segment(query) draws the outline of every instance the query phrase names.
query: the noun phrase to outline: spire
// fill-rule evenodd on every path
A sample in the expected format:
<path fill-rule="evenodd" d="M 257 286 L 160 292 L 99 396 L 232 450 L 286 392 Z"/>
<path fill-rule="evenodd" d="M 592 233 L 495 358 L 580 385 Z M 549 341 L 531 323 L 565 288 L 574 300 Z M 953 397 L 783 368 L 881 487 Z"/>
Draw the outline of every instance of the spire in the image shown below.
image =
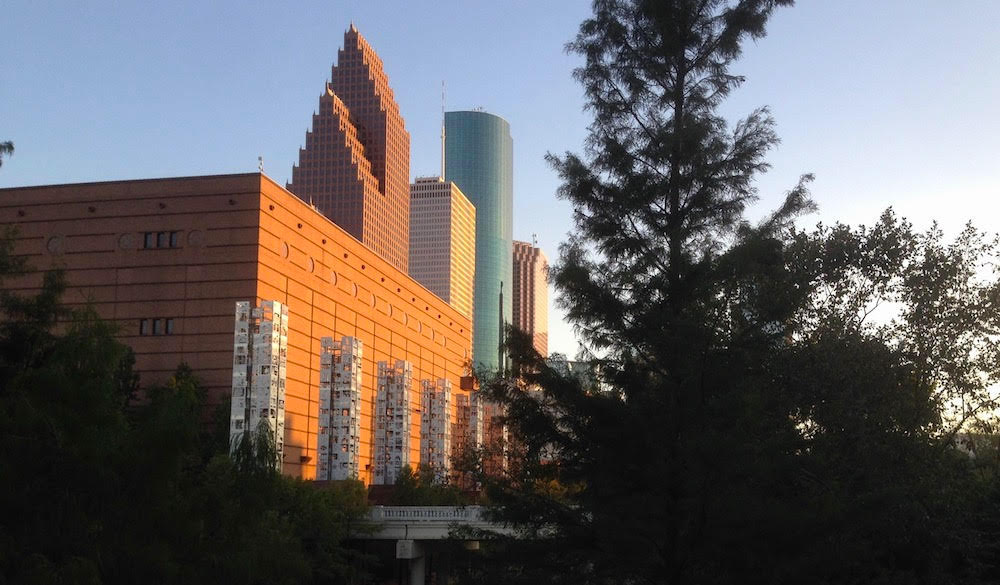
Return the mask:
<path fill-rule="evenodd" d="M 440 175 L 442 180 L 445 180 L 445 146 L 446 142 L 445 125 L 445 81 L 442 79 L 441 110 L 442 114 L 441 127 L 441 170 Z"/>

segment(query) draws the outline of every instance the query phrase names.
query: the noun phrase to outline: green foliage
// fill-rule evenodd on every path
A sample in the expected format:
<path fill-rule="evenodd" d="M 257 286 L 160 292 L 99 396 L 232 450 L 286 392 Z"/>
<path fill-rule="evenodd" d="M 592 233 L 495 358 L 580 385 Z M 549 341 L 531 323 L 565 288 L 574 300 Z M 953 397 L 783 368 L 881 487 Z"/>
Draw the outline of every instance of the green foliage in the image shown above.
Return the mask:
<path fill-rule="evenodd" d="M 324 489 L 278 474 L 271 465 L 237 464 L 229 458 L 226 425 L 204 423 L 205 395 L 189 367 L 181 365 L 165 386 L 146 387 L 138 400 L 133 352 L 115 339 L 116 330 L 89 309 L 68 313 L 58 302 L 66 283 L 59 272 L 46 274 L 39 293 L 32 296 L 0 295 L 0 445 L 0 576 L 3 583 L 342 583 L 357 578 L 358 555 L 343 545 L 351 524 L 365 512 L 363 485 L 358 482 L 342 482 Z M 11 234 L 0 240 L 0 278 L 25 271 L 23 260 L 12 256 Z"/>
<path fill-rule="evenodd" d="M 459 489 L 452 485 L 439 482 L 433 469 L 425 465 L 421 465 L 415 473 L 410 466 L 404 466 L 394 484 L 389 504 L 396 506 L 457 506 L 466 503 Z"/>
<path fill-rule="evenodd" d="M 976 506 L 990 505 L 991 485 L 952 444 L 961 423 L 996 407 L 990 389 L 997 381 L 997 279 L 985 270 L 999 249 L 970 228 L 949 244 L 935 228 L 921 235 L 888 213 L 871 229 L 837 226 L 801 233 L 792 221 L 813 207 L 807 195 L 808 174 L 790 191 L 781 207 L 754 226 L 742 214 L 755 199 L 754 176 L 767 169 L 765 154 L 778 140 L 766 109 L 757 110 L 730 127 L 716 109 L 742 79 L 728 71 L 745 40 L 761 38 L 773 9 L 792 2 L 757 0 L 598 0 L 570 48 L 587 59 L 577 72 L 594 116 L 585 156 L 549 157 L 564 181 L 559 194 L 574 205 L 576 230 L 551 273 L 561 304 L 589 349 L 593 376 L 574 376 L 560 360 L 543 361 L 525 337 L 511 334 L 509 350 L 517 377 L 486 384 L 489 395 L 506 406 L 517 456 L 504 475 L 480 474 L 498 518 L 519 528 L 521 540 L 498 537 L 470 581 L 490 583 L 931 583 L 972 581 L 994 569 L 997 555 L 984 546 L 1000 522 L 973 522 Z"/>

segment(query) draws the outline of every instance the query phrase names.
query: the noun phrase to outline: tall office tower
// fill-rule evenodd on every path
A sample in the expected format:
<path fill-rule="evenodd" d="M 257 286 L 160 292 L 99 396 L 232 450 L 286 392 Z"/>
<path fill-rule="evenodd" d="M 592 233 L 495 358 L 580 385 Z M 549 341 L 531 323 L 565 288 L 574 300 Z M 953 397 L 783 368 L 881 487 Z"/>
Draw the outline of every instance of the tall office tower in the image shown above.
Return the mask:
<path fill-rule="evenodd" d="M 319 100 L 319 112 L 313 114 L 311 131 L 307 131 L 305 148 L 299 150 L 299 162 L 292 170 L 292 180 L 286 187 L 300 198 L 315 205 L 318 210 L 403 272 L 407 271 L 409 231 L 409 137 L 379 57 L 352 24 L 344 37 L 344 48 L 339 51 L 337 64 L 333 65 L 331 79 Z"/>
<path fill-rule="evenodd" d="M 317 440 L 317 480 L 343 480 L 358 477 L 361 438 L 360 421 L 361 417 L 360 400 L 362 385 L 361 373 L 363 345 L 360 339 L 344 335 L 338 343 L 331 337 L 321 338 L 318 429 Z"/>
<path fill-rule="evenodd" d="M 513 316 L 513 325 L 531 336 L 534 347 L 543 357 L 547 357 L 548 315 L 547 311 L 548 291 L 547 286 L 548 262 L 542 250 L 526 242 L 513 241 L 513 284 L 512 288 Z"/>
<path fill-rule="evenodd" d="M 435 382 L 428 380 L 422 380 L 422 391 L 420 463 L 428 466 L 433 470 L 436 480 L 443 483 L 448 482 L 451 465 L 452 446 L 451 421 L 451 380 L 440 379 Z"/>
<path fill-rule="evenodd" d="M 382 360 L 378 364 L 378 375 L 375 408 L 374 485 L 391 485 L 395 482 L 402 468 L 410 464 L 410 394 L 412 383 L 412 365 L 408 361 L 396 360 L 394 368 Z"/>
<path fill-rule="evenodd" d="M 278 301 L 263 301 L 260 306 L 251 308 L 248 301 L 235 302 L 234 348 L 230 429 L 230 445 L 232 450 L 237 447 L 245 432 L 267 431 L 275 447 L 275 467 L 280 470 L 284 451 L 286 360 L 288 333 L 288 308 Z"/>
<path fill-rule="evenodd" d="M 471 318 L 473 313 L 473 292 L 475 268 L 475 247 L 476 209 L 454 182 L 446 181 L 439 177 L 417 178 L 410 188 L 410 218 L 409 275 L 460 312 Z"/>
<path fill-rule="evenodd" d="M 502 366 L 498 352 L 501 341 L 501 322 L 511 322 L 512 244 L 512 210 L 513 204 L 512 141 L 508 122 L 498 116 L 480 111 L 458 111 L 445 113 L 445 180 L 454 181 L 476 208 L 476 263 L 473 305 L 473 362 L 495 371 Z M 500 306 L 501 288 L 504 292 L 502 311 Z"/>

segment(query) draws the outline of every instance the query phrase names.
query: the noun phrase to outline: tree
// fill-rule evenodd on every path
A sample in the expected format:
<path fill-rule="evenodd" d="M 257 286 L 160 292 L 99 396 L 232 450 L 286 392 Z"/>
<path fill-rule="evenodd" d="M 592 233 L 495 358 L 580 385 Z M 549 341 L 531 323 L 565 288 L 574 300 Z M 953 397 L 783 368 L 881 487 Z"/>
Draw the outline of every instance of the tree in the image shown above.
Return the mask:
<path fill-rule="evenodd" d="M 426 465 L 420 465 L 415 472 L 410 466 L 404 466 L 395 481 L 389 500 L 389 505 L 400 506 L 457 506 L 464 503 L 463 496 L 459 489 L 452 485 L 439 482 L 434 468 Z"/>
<path fill-rule="evenodd" d="M 116 339 L 117 330 L 89 308 L 69 312 L 60 302 L 66 282 L 59 270 L 32 276 L 22 257 L 15 256 L 12 231 L 0 236 L 0 278 L 35 278 L 41 289 L 35 294 L 0 293 L 0 445 L 0 583 L 132 583 L 138 581 L 162 583 L 343 583 L 360 576 L 359 555 L 344 545 L 351 523 L 365 512 L 363 485 L 349 481 L 320 490 L 303 481 L 282 476 L 259 457 L 274 447 L 255 445 L 247 458 L 235 462 L 229 458 L 228 427 L 204 424 L 205 394 L 190 368 L 182 364 L 164 386 L 146 385 L 141 400 L 134 400 L 138 385 L 132 351 Z"/>
<path fill-rule="evenodd" d="M 971 266 L 938 249 L 932 237 L 914 254 L 906 245 L 921 238 L 886 219 L 874 234 L 845 228 L 806 234 L 793 231 L 792 220 L 811 209 L 805 174 L 778 209 L 753 226 L 742 215 L 755 198 L 754 177 L 768 168 L 764 155 L 778 140 L 767 109 L 759 109 L 731 126 L 718 114 L 719 104 L 743 79 L 729 71 L 746 40 L 763 37 L 767 20 L 783 0 L 595 0 L 593 13 L 569 47 L 587 60 L 577 72 L 593 116 L 585 155 L 549 156 L 564 182 L 559 195 L 573 203 L 576 230 L 551 273 L 562 306 L 589 349 L 601 383 L 597 392 L 541 360 L 524 339 L 512 334 L 510 351 L 518 377 L 493 381 L 487 392 L 508 408 L 508 421 L 523 451 L 504 477 L 482 475 L 498 519 L 519 527 L 521 539 L 496 539 L 494 560 L 473 578 L 490 582 L 642 583 L 933 582 L 964 577 L 962 522 L 975 498 L 966 468 L 941 434 L 942 395 L 972 395 L 988 386 L 991 353 L 983 353 L 975 368 L 961 358 L 944 360 L 941 345 L 966 338 L 961 329 L 982 323 L 993 302 L 984 297 L 948 320 L 930 314 L 962 288 Z M 854 297 L 886 291 L 884 280 L 896 283 L 892 298 L 905 306 L 897 327 L 860 326 L 869 307 Z M 966 356 L 993 347 L 988 342 L 960 345 Z M 927 334 L 946 336 L 933 348 L 926 343 Z"/>
<path fill-rule="evenodd" d="M 13 142 L 9 141 L 0 142 L 0 166 L 2 166 L 3 157 L 12 155 L 14 151 L 14 147 Z"/>

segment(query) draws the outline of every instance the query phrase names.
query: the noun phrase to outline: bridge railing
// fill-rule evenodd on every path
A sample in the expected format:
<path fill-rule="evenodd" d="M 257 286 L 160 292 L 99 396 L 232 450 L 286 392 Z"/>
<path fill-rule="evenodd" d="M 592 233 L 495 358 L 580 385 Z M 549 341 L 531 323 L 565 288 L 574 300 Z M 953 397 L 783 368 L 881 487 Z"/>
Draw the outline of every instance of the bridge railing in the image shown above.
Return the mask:
<path fill-rule="evenodd" d="M 480 506 L 373 506 L 369 512 L 369 520 L 376 522 L 435 523 L 453 523 L 466 524 L 487 522 L 484 518 L 484 508 Z"/>

